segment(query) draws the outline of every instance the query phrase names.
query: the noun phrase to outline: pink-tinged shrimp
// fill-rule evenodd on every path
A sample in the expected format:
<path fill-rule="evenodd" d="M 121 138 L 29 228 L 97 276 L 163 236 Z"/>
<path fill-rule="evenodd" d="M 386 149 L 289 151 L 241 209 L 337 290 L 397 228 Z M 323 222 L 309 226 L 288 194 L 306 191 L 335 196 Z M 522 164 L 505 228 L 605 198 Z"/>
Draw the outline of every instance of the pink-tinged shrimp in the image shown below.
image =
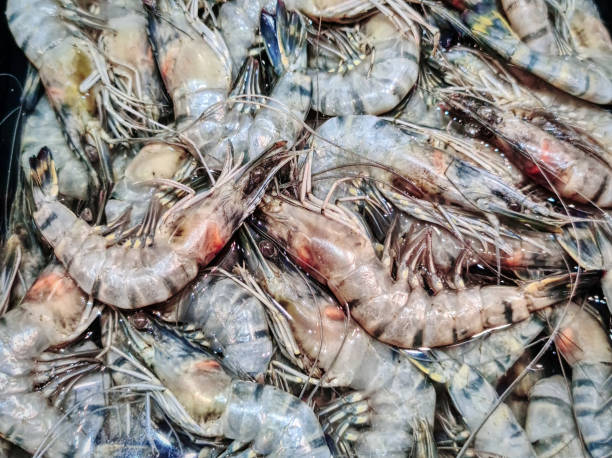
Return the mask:
<path fill-rule="evenodd" d="M 146 243 L 121 243 L 115 238 L 107 236 L 109 228 L 90 226 L 57 200 L 57 181 L 51 153 L 43 148 L 31 162 L 36 208 L 33 217 L 44 238 L 53 248 L 56 256 L 81 288 L 100 301 L 122 308 L 137 308 L 166 300 L 181 289 L 196 276 L 199 265 L 207 265 L 228 241 L 236 229 L 255 207 L 270 179 L 284 162 L 277 162 L 283 155 L 266 156 L 256 163 L 224 171 L 213 188 L 201 194 L 186 198 L 164 215 L 150 241 Z"/>
<path fill-rule="evenodd" d="M 259 208 L 257 217 L 263 229 L 286 249 L 295 261 L 320 281 L 327 285 L 340 301 L 349 305 L 352 317 L 369 333 L 383 342 L 404 348 L 441 346 L 461 341 L 486 329 L 524 320 L 532 312 L 557 302 L 569 293 L 570 276 L 551 277 L 540 281 L 527 283 L 522 287 L 504 286 L 479 286 L 455 290 L 444 290 L 431 297 L 421 284 L 415 268 L 427 246 L 410 247 L 407 256 L 411 261 L 397 273 L 398 280 L 394 281 L 387 266 L 378 257 L 367 235 L 353 224 L 305 208 L 299 203 L 286 198 L 267 196 Z M 432 282 L 440 282 L 433 277 Z"/>

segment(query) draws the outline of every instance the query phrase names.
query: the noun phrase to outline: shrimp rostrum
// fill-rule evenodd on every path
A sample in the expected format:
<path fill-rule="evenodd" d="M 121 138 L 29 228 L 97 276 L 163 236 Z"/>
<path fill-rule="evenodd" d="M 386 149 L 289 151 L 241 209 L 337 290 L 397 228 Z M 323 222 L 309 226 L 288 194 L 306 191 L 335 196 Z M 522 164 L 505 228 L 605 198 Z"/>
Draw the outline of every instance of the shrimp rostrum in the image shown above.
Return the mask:
<path fill-rule="evenodd" d="M 395 279 L 391 275 L 391 261 L 378 257 L 367 234 L 356 224 L 338 214 L 330 215 L 328 209 L 322 215 L 320 209 L 307 209 L 299 202 L 283 196 L 266 196 L 255 216 L 263 231 L 282 246 L 297 263 L 321 282 L 328 286 L 340 302 L 349 306 L 353 318 L 370 334 L 383 342 L 404 348 L 441 346 L 461 341 L 486 329 L 524 320 L 534 311 L 549 306 L 569 295 L 571 277 L 567 275 L 556 276 L 518 286 L 476 286 L 453 290 L 447 289 L 431 296 L 421 283 L 418 265 L 425 246 L 407 247 Z M 582 275 L 583 283 L 590 277 Z"/>
<path fill-rule="evenodd" d="M 45 240 L 52 246 L 59 261 L 63 263 L 80 288 L 102 302 L 122 308 L 136 308 L 164 301 L 180 290 L 197 275 L 198 265 L 207 265 L 226 244 L 235 230 L 255 207 L 270 179 L 283 164 L 286 157 L 283 153 L 265 155 L 258 162 L 236 168 L 226 167 L 214 187 L 202 193 L 184 198 L 161 217 L 150 243 L 118 243 L 122 237 L 112 233 L 112 226 L 90 226 L 57 200 L 57 179 L 50 150 L 43 148 L 37 157 L 31 159 L 34 201 L 37 208 L 33 217 Z M 273 151 L 279 152 L 278 145 Z"/>

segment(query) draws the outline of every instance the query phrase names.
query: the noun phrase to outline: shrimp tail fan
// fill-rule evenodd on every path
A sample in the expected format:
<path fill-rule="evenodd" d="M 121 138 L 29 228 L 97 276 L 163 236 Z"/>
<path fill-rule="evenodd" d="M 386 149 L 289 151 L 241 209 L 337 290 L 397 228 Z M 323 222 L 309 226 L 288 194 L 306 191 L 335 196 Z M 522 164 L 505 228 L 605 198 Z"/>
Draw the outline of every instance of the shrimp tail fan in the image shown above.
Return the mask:
<path fill-rule="evenodd" d="M 32 189 L 35 202 L 39 202 L 42 200 L 55 200 L 58 195 L 58 179 L 51 151 L 47 147 L 43 147 L 36 156 L 33 156 L 29 158 Z"/>
<path fill-rule="evenodd" d="M 524 286 L 524 291 L 530 300 L 529 308 L 532 312 L 549 306 L 587 292 L 601 279 L 601 271 L 597 270 L 577 273 L 567 273 L 546 277 L 540 280 L 527 283 Z"/>
<path fill-rule="evenodd" d="M 563 227 L 561 232 L 555 235 L 556 239 L 565 251 L 578 265 L 587 270 L 596 270 L 604 268 L 604 261 L 599 244 L 597 232 L 600 232 L 594 225 L 588 222 L 574 222 Z"/>
<path fill-rule="evenodd" d="M 277 75 L 282 75 L 285 71 L 290 70 L 297 66 L 305 64 L 306 36 L 306 28 L 301 16 L 295 12 L 287 10 L 283 2 L 279 0 L 274 15 L 262 10 L 260 17 L 260 27 L 261 33 L 264 39 L 266 51 L 269 58 Z"/>
<path fill-rule="evenodd" d="M 22 257 L 21 244 L 18 236 L 13 234 L 6 242 L 3 248 L 3 252 L 0 261 L 0 315 L 4 313 L 8 307 L 10 299 L 12 287 L 18 272 Z"/>

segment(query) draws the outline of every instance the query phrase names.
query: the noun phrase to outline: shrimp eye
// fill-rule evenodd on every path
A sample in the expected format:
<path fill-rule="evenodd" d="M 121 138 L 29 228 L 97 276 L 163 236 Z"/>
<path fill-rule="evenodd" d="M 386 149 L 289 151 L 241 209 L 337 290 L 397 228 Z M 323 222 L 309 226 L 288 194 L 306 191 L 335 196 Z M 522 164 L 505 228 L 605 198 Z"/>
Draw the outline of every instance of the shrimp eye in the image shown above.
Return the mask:
<path fill-rule="evenodd" d="M 259 248 L 263 256 L 268 259 L 275 257 L 277 254 L 277 250 L 274 244 L 268 240 L 264 240 L 259 243 Z"/>
<path fill-rule="evenodd" d="M 139 312 L 129 317 L 129 322 L 133 325 L 136 330 L 142 331 L 150 329 L 150 322 L 148 317 L 143 312 Z"/>

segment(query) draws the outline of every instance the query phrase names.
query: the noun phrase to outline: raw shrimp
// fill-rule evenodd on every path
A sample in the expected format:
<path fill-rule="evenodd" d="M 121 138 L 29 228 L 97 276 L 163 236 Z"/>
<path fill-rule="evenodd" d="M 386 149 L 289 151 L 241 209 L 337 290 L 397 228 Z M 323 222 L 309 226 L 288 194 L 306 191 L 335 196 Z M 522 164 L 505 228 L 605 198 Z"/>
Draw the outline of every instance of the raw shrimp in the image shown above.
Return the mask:
<path fill-rule="evenodd" d="M 450 152 L 436 148 L 422 141 L 417 133 L 410 134 L 390 121 L 373 116 L 364 115 L 331 118 L 319 127 L 312 142 L 315 155 L 312 166 L 312 173 L 326 172 L 347 164 L 362 174 L 376 179 L 410 195 L 421 198 L 427 197 L 438 202 L 458 204 L 467 209 L 494 213 L 511 218 L 526 218 L 535 225 L 542 223 L 554 225 L 557 219 L 559 224 L 566 217 L 554 213 L 542 203 L 533 200 L 495 175 L 472 163 L 472 158 L 456 157 Z"/>
<path fill-rule="evenodd" d="M 510 449 L 514 456 L 529 457 L 536 457 L 535 453 L 524 430 L 517 421 L 509 407 L 502 402 L 487 418 L 486 416 L 499 399 L 494 387 L 475 369 L 448 357 L 442 350 L 431 350 L 430 354 L 425 354 L 411 358 L 415 365 L 420 368 L 436 382 L 444 384 L 455 406 L 470 430 L 480 429 L 475 437 L 474 445 L 478 454 L 485 454 L 506 455 Z"/>
<path fill-rule="evenodd" d="M 97 62 L 104 61 L 92 44 L 73 27 L 69 26 L 62 18 L 63 8 L 53 0 L 35 1 L 17 1 L 12 0 L 7 3 L 6 14 L 11 31 L 17 43 L 37 69 L 52 106 L 61 119 L 71 146 L 78 154 L 80 159 L 87 165 L 93 189 L 97 189 L 100 185 L 99 179 L 93 171 L 90 159 L 101 159 L 103 164 L 106 160 L 106 152 L 101 140 L 104 134 L 98 116 L 98 108 L 96 100 L 97 86 L 91 87 L 88 79 L 97 69 Z"/>
<path fill-rule="evenodd" d="M 536 452 L 538 457 L 547 457 L 572 458 L 582 456 L 586 456 L 583 452 L 577 428 L 574 419 L 569 387 L 564 378 L 560 374 L 539 380 L 532 388 L 529 394 L 529 403 L 525 431 Z"/>
<path fill-rule="evenodd" d="M 232 59 L 234 72 L 233 76 L 236 77 L 237 72 L 242 66 L 253 46 L 258 44 L 258 33 L 260 21 L 260 14 L 263 8 L 269 12 L 273 12 L 276 5 L 276 0 L 231 0 L 223 3 L 219 9 L 217 20 L 220 30 Z"/>
<path fill-rule="evenodd" d="M 126 92 L 131 93 L 140 103 L 140 107 L 136 104 L 137 108 L 143 109 L 149 119 L 155 121 L 162 115 L 166 108 L 167 102 L 150 43 L 147 36 L 147 21 L 142 2 L 138 0 L 120 0 L 111 2 L 98 2 L 97 7 L 101 10 L 99 14 L 105 19 L 105 28 L 101 31 L 99 39 L 100 47 L 117 78 L 125 78 Z M 143 119 L 135 118 L 135 121 L 145 124 Z"/>
<path fill-rule="evenodd" d="M 267 370 L 272 354 L 272 342 L 270 337 L 264 308 L 260 301 L 232 279 L 214 272 L 214 267 L 212 272 L 205 272 L 183 291 L 170 312 L 165 311 L 163 317 L 166 321 L 184 323 L 183 332 L 197 333 L 209 342 L 211 347 L 223 355 L 223 362 L 235 372 L 248 375 L 260 381 Z M 217 267 L 228 269 L 236 261 L 237 253 L 233 247 Z"/>
<path fill-rule="evenodd" d="M 36 368 L 35 360 L 46 348 L 71 341 L 84 331 L 97 315 L 97 307 L 89 306 L 83 294 L 61 266 L 51 264 L 35 282 L 20 305 L 5 314 L 0 321 L 0 371 L 1 397 L 0 432 L 6 438 L 33 454 L 42 440 L 60 420 L 63 415 L 56 407 L 51 406 L 43 393 L 34 390 L 34 385 L 38 383 L 32 371 Z M 83 454 L 91 445 L 91 440 L 84 432 L 68 422 L 64 427 L 74 429 L 58 438 L 48 449 L 49 454 L 55 456 L 71 456 Z"/>
<path fill-rule="evenodd" d="M 176 0 L 160 0 L 155 2 L 155 9 L 149 13 L 149 34 L 157 61 L 166 89 L 172 100 L 177 128 L 196 149 L 203 150 L 210 145 L 211 140 L 216 141 L 219 135 L 219 126 L 223 121 L 226 109 L 224 105 L 231 86 L 232 65 L 225 43 L 220 35 L 207 27 L 187 11 L 182 1 Z"/>
<path fill-rule="evenodd" d="M 36 205 L 33 217 L 44 238 L 53 248 L 56 256 L 83 290 L 102 302 L 122 308 L 137 308 L 163 301 L 179 291 L 197 275 L 198 265 L 207 265 L 225 245 L 235 230 L 254 208 L 260 199 L 270 179 L 287 160 L 283 153 L 266 155 L 260 161 L 237 168 L 224 170 L 213 188 L 192 197 L 186 197 L 165 214 L 157 226 L 155 233 L 147 243 L 122 244 L 120 238 L 104 237 L 113 229 L 97 226 L 91 227 L 57 200 L 57 179 L 50 151 L 43 148 L 37 157 L 31 159 L 34 201 Z"/>
<path fill-rule="evenodd" d="M 501 56 L 513 64 L 534 74 L 558 88 L 585 100 L 600 104 L 609 104 L 612 100 L 612 79 L 608 70 L 595 62 L 583 59 L 575 55 L 548 55 L 531 49 L 516 36 L 497 8 L 495 1 L 491 0 L 477 0 L 468 2 L 462 17 L 472 36 L 479 42 L 492 49 Z M 443 12 L 439 7 L 434 10 L 448 18 L 449 14 Z"/>
<path fill-rule="evenodd" d="M 330 417 L 325 429 L 337 440 L 349 441 L 358 456 L 406 456 L 416 445 L 414 435 L 422 421 L 427 429 L 433 428 L 435 392 L 424 376 L 395 350 L 373 339 L 343 313 L 333 298 L 309 281 L 274 247 L 273 243 L 252 232 L 241 234 L 249 268 L 264 290 L 278 303 L 282 305 L 288 315 L 278 326 L 287 328 L 300 350 L 303 371 L 307 373 L 321 373 L 322 386 L 349 387 L 358 391 L 340 398 L 322 409 L 318 415 Z M 355 429 L 367 422 L 369 427 L 360 431 Z M 287 335 L 280 328 L 276 336 Z M 291 348 L 285 348 L 285 352 L 291 353 Z"/>
<path fill-rule="evenodd" d="M 532 50 L 546 54 L 555 54 L 555 38 L 552 25 L 548 17 L 548 11 L 545 0 L 502 0 L 501 5 L 513 29 L 522 41 L 529 46 Z"/>
<path fill-rule="evenodd" d="M 600 158 L 586 152 L 568 142 L 563 141 L 535 125 L 509 111 L 503 111 L 492 106 L 453 96 L 453 100 L 457 101 L 456 106 L 472 114 L 498 137 L 500 146 L 508 154 L 513 154 L 514 148 L 523 153 L 517 157 L 516 152 L 514 162 L 522 168 L 525 173 L 533 179 L 545 185 L 549 185 L 549 179 L 556 191 L 563 197 L 584 203 L 591 202 L 605 208 L 612 207 L 612 167 Z"/>
<path fill-rule="evenodd" d="M 330 29 L 323 32 L 323 36 L 328 39 L 316 38 L 313 53 L 331 53 L 330 48 L 337 54 L 343 51 L 332 40 L 339 41 L 342 45 L 354 48 L 353 53 L 360 57 L 348 64 L 346 69 L 339 68 L 341 63 L 329 70 L 324 68 L 309 69 L 309 73 L 313 81 L 313 109 L 330 116 L 357 114 L 377 114 L 386 112 L 397 106 L 415 84 L 418 74 L 420 37 L 417 33 L 402 35 L 391 20 L 380 12 L 355 29 L 341 30 Z M 368 52 L 362 51 L 367 43 Z M 325 37 L 326 33 L 330 38 Z"/>
<path fill-rule="evenodd" d="M 291 147 L 304 127 L 304 120 L 310 108 L 312 92 L 312 78 L 306 74 L 306 32 L 302 17 L 296 13 L 285 10 L 283 2 L 278 2 L 274 16 L 262 10 L 260 24 L 261 33 L 264 38 L 267 53 L 276 72 L 279 77 L 265 105 L 260 108 L 248 132 L 249 143 L 248 158 L 253 159 L 258 157 L 271 145 L 278 141 L 285 141 Z"/>
<path fill-rule="evenodd" d="M 245 447 L 259 454 L 279 456 L 300 456 L 325 457 L 330 456 L 321 428 L 312 410 L 298 399 L 273 387 L 234 379 L 213 356 L 202 348 L 198 348 L 167 326 L 142 313 L 131 316 L 129 325 L 122 318 L 121 322 L 129 347 L 177 398 L 195 421 L 200 424 L 208 436 L 223 436 L 235 440 L 228 451 L 236 452 Z"/>
<path fill-rule="evenodd" d="M 370 334 L 383 342 L 405 348 L 448 345 L 470 337 L 484 329 L 524 320 L 534 311 L 555 303 L 567 296 L 569 276 L 549 277 L 541 281 L 528 283 L 521 287 L 503 286 L 478 286 L 452 291 L 444 290 L 431 297 L 420 284 L 419 276 L 408 262 L 397 274 L 399 281 L 394 281 L 387 266 L 377 256 L 367 235 L 349 221 L 326 216 L 319 211 L 312 211 L 285 197 L 266 196 L 256 216 L 258 222 L 266 233 L 281 244 L 298 264 L 330 288 L 339 301 L 349 305 L 352 317 Z M 426 246 L 414 252 L 420 254 Z"/>
<path fill-rule="evenodd" d="M 609 403 L 612 396 L 612 350 L 607 336 L 600 322 L 585 309 L 571 302 L 566 308 L 557 308 L 551 312 L 551 327 L 558 324 L 559 332 L 555 337 L 556 346 L 560 353 L 572 367 L 572 384 L 571 388 L 577 425 L 583 438 L 586 447 L 592 457 L 600 457 L 609 456 L 612 451 L 612 418 L 609 413 Z"/>
<path fill-rule="evenodd" d="M 108 221 L 112 221 L 118 218 L 129 209 L 130 213 L 130 225 L 134 226 L 142 222 L 148 210 L 154 193 L 156 189 L 155 180 L 174 179 L 177 173 L 189 159 L 189 154 L 183 149 L 168 143 L 152 142 L 142 147 L 126 167 L 121 176 L 117 178 L 109 200 L 106 204 L 105 211 Z M 55 159 L 55 151 L 52 151 Z M 58 181 L 61 185 L 61 177 Z"/>
<path fill-rule="evenodd" d="M 43 95 L 38 102 L 33 113 L 27 117 L 24 125 L 21 143 L 21 165 L 26 175 L 29 179 L 29 158 L 38 153 L 43 146 L 50 148 L 53 152 L 60 184 L 59 193 L 67 197 L 78 200 L 87 201 L 91 185 L 87 165 L 78 158 L 66 142 L 65 134 L 52 109 L 46 96 Z"/>
<path fill-rule="evenodd" d="M 358 17 L 370 11 L 375 7 L 375 3 L 361 0 L 286 0 L 285 3 L 289 9 L 300 11 L 314 18 L 329 21 L 341 21 Z"/>

